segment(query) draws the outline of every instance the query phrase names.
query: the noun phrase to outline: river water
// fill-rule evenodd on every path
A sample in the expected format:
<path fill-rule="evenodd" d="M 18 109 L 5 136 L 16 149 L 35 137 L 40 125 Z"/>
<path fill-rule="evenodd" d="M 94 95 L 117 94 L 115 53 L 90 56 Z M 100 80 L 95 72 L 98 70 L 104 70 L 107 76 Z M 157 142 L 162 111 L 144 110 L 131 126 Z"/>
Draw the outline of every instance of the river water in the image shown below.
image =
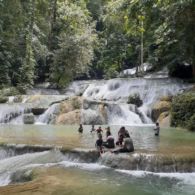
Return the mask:
<path fill-rule="evenodd" d="M 169 195 L 181 195 L 186 194 L 195 195 L 195 171 L 189 171 L 169 169 L 164 169 L 163 166 L 169 166 L 165 164 L 160 168 L 150 159 L 146 160 L 152 156 L 165 155 L 172 158 L 176 161 L 178 155 L 184 161 L 189 158 L 194 162 L 195 154 L 195 134 L 183 130 L 173 129 L 161 129 L 160 137 L 154 137 L 153 126 L 126 126 L 134 142 L 135 150 L 133 154 L 121 156 L 117 154 L 119 161 L 115 157 L 111 160 L 117 162 L 118 166 L 113 166 L 113 162 L 104 161 L 112 154 L 108 152 L 104 154 L 98 159 L 93 159 L 89 154 L 85 155 L 81 152 L 95 149 L 94 144 L 96 137 L 95 133 L 90 133 L 90 126 L 84 126 L 84 131 L 83 136 L 77 133 L 77 126 L 36 125 L 0 125 L 0 141 L 5 144 L 1 146 L 0 155 L 0 188 L 0 194 L 62 194 L 82 195 L 87 194 L 101 195 L 105 194 L 120 195 L 132 194 L 139 195 Z M 22 185 L 18 183 L 14 184 L 14 191 L 13 188 L 13 175 L 19 173 L 23 173 L 23 171 L 36 171 L 36 176 L 33 184 L 36 190 L 29 186 L 32 182 L 28 182 Z M 138 167 L 131 169 L 128 165 L 124 166 L 124 158 L 131 159 L 139 155 L 145 155 L 145 163 L 153 164 L 157 169 L 152 170 L 150 166 L 144 166 L 136 162 Z M 115 137 L 120 126 L 111 126 L 112 133 Z M 67 150 L 67 152 L 61 153 L 61 146 Z M 79 152 L 70 156 L 71 150 Z M 30 149 L 31 146 L 41 147 L 37 149 Z M 47 150 L 43 147 L 52 147 Z M 37 185 L 41 182 L 42 188 Z M 130 161 L 127 163 L 134 163 Z"/>

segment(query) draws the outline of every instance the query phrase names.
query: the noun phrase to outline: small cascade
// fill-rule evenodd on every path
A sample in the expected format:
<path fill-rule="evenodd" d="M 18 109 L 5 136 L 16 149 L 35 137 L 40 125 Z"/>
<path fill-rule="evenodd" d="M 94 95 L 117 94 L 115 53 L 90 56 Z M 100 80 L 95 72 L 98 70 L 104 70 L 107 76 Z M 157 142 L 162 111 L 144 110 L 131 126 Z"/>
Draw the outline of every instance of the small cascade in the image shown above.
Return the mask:
<path fill-rule="evenodd" d="M 65 158 L 64 157 L 58 150 L 56 151 L 48 151 L 33 153 L 29 153 L 21 155 L 15 156 L 1 160 L 0 163 L 0 180 L 2 175 L 3 179 L 4 178 L 6 172 L 7 177 L 13 173 L 20 169 L 24 169 L 26 165 L 27 166 L 35 164 L 41 164 L 52 163 L 56 163 L 61 161 Z"/>
<path fill-rule="evenodd" d="M 151 109 L 146 105 L 144 105 L 139 108 L 138 109 L 140 114 L 141 120 L 142 118 L 143 123 L 150 124 L 152 123 L 152 121 L 150 117 L 151 115 Z"/>
<path fill-rule="evenodd" d="M 163 96 L 168 96 L 175 95 L 185 89 L 190 87 L 189 84 L 185 84 L 182 82 L 175 79 L 152 79 L 136 78 L 134 79 L 114 79 L 106 81 L 98 81 L 95 83 L 90 84 L 88 88 L 85 91 L 83 95 L 86 99 L 87 98 L 94 100 L 102 100 L 120 102 L 126 103 L 129 95 L 138 94 L 140 95 L 140 97 L 143 101 L 143 103 L 149 105 L 153 103 Z"/>
<path fill-rule="evenodd" d="M 16 117 L 20 116 L 25 113 L 30 112 L 30 108 L 29 105 L 25 104 L 0 104 L 0 123 L 8 123 L 13 119 L 18 118 Z"/>
<path fill-rule="evenodd" d="M 168 78 L 164 79 L 158 79 L 134 78 L 136 79 L 114 79 L 106 81 L 98 81 L 95 83 L 90 84 L 83 94 L 83 97 L 92 101 L 100 101 L 108 103 L 107 112 L 108 124 L 148 124 L 152 123 L 151 116 L 151 106 L 163 96 L 173 96 L 177 94 L 190 87 L 190 85 L 177 80 Z M 143 102 L 143 105 L 139 108 L 128 105 L 127 102 L 129 96 L 134 94 L 138 94 Z"/>
<path fill-rule="evenodd" d="M 64 91 L 65 94 L 69 96 L 82 95 L 88 86 L 92 83 L 96 83 L 96 81 L 94 80 L 90 80 L 84 81 L 84 80 L 82 81 L 74 81 L 71 83 L 70 84 Z"/>
<path fill-rule="evenodd" d="M 125 124 L 123 125 L 132 124 L 142 124 L 143 122 L 140 117 L 138 111 L 134 105 L 122 104 L 108 104 L 107 108 L 108 124 L 112 125 Z"/>
<path fill-rule="evenodd" d="M 32 113 L 36 115 L 36 124 L 54 124 L 56 116 L 59 114 L 59 102 L 66 100 L 70 97 L 77 95 L 82 96 L 84 100 L 95 102 L 83 107 L 85 108 L 81 110 L 81 120 L 83 124 L 132 124 L 152 124 L 151 115 L 151 106 L 163 96 L 173 96 L 192 86 L 184 83 L 180 80 L 165 78 L 141 78 L 121 79 L 117 78 L 117 79 L 108 80 L 74 81 L 65 89 L 61 91 L 44 88 L 47 86 L 37 86 L 35 89 L 27 91 L 29 95 L 22 96 L 22 103 L 20 104 L 14 103 L 15 97 L 9 97 L 9 104 L 0 104 L 0 123 L 23 124 L 22 115 L 31 110 L 27 108 L 32 108 Z M 129 96 L 133 95 L 138 94 L 143 102 L 143 106 L 139 107 L 127 104 Z M 26 105 L 31 104 L 31 107 Z M 58 95 L 62 93 L 65 95 Z"/>
<path fill-rule="evenodd" d="M 37 124 L 48 124 L 54 122 L 56 115 L 59 111 L 59 104 L 57 103 L 58 104 L 54 104 L 47 109 L 44 113 L 37 118 L 36 123 Z"/>
<path fill-rule="evenodd" d="M 194 172 L 195 170 L 195 165 L 194 160 L 190 159 L 186 159 L 181 157 L 169 156 L 158 155 L 152 154 L 144 154 L 138 153 L 130 154 L 120 154 L 116 155 L 111 153 L 103 153 L 101 160 L 100 158 L 100 163 L 106 166 L 111 167 L 116 169 L 133 170 L 139 170 L 153 172 Z"/>

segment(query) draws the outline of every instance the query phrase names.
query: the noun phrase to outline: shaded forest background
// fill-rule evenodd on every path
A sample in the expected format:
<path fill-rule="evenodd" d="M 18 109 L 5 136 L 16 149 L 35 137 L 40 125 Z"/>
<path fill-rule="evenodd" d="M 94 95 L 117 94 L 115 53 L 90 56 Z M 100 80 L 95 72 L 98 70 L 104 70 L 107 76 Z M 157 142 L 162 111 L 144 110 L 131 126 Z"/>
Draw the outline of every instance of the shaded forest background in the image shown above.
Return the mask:
<path fill-rule="evenodd" d="M 169 72 L 171 76 L 177 76 L 183 78 L 195 78 L 195 0 L 0 0 L 0 87 L 11 86 L 19 86 L 30 87 L 39 82 L 50 81 L 60 87 L 74 79 L 101 78 L 112 78 L 117 76 L 120 71 L 140 65 L 141 51 L 141 41 L 143 41 L 143 61 L 152 64 L 154 70 L 158 70 L 165 66 L 169 67 Z M 140 39 L 143 34 L 143 40 Z"/>

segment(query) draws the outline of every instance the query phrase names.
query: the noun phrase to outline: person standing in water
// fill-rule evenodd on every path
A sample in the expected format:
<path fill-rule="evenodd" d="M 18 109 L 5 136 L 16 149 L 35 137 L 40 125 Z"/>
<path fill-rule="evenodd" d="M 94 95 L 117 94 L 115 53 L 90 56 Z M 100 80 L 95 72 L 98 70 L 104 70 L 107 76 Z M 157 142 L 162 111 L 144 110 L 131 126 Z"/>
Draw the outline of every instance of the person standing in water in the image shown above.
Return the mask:
<path fill-rule="evenodd" d="M 81 123 L 78 130 L 79 133 L 83 133 L 83 127 Z"/>
<path fill-rule="evenodd" d="M 155 134 L 155 136 L 159 136 L 160 128 L 159 124 L 160 123 L 156 122 L 156 127 L 154 128 Z"/>
<path fill-rule="evenodd" d="M 96 134 L 98 135 L 98 139 L 96 140 L 96 144 L 95 145 L 97 149 L 100 153 L 103 153 L 103 143 L 102 134 L 100 133 Z"/>
<path fill-rule="evenodd" d="M 106 138 L 111 135 L 110 127 L 108 126 L 106 129 Z"/>
<path fill-rule="evenodd" d="M 93 125 L 92 125 L 90 133 L 91 131 L 91 133 L 95 131 L 95 126 Z"/>
<path fill-rule="evenodd" d="M 97 134 L 99 134 L 100 132 L 100 135 L 103 131 L 101 127 L 100 125 L 98 129 L 96 129 Z"/>

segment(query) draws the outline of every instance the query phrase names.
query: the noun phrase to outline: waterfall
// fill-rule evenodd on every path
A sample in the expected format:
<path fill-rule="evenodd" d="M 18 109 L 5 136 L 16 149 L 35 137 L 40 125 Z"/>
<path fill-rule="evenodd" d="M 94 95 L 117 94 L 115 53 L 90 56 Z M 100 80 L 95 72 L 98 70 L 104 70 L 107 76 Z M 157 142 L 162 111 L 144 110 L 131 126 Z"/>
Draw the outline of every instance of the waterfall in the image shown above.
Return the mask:
<path fill-rule="evenodd" d="M 185 84 L 182 82 L 178 80 L 174 79 L 152 79 L 136 78 L 134 79 L 114 79 L 106 81 L 98 81 L 95 83 L 90 84 L 86 90 L 85 91 L 83 95 L 85 98 L 89 98 L 95 100 L 103 100 L 119 102 L 123 102 L 127 101 L 128 96 L 134 94 L 139 94 L 144 103 L 148 105 L 155 102 L 155 101 L 159 100 L 160 97 L 165 96 L 175 95 L 190 86 L 188 85 L 190 84 Z"/>
<path fill-rule="evenodd" d="M 47 124 L 53 122 L 53 121 L 55 118 L 55 117 L 59 110 L 59 104 L 54 104 L 48 108 L 42 115 L 40 115 L 36 121 L 37 124 Z"/>
<path fill-rule="evenodd" d="M 134 105 L 122 104 L 112 104 L 108 106 L 107 110 L 108 120 L 108 124 L 116 125 L 121 124 L 127 125 L 128 124 L 141 124 L 143 123 L 141 119 L 140 118 L 138 113 L 136 113 L 136 110 Z"/>
<path fill-rule="evenodd" d="M 17 118 L 17 117 L 22 115 L 23 113 L 28 112 L 30 111 L 29 106 L 30 105 L 24 104 L 0 104 L 0 123 L 7 123 L 11 121 L 13 119 Z"/>
<path fill-rule="evenodd" d="M 180 80 L 167 78 L 141 78 L 121 79 L 117 78 L 115 79 L 107 80 L 75 81 L 70 84 L 66 89 L 59 91 L 51 89 L 37 88 L 28 91 L 29 94 L 48 94 L 46 95 L 27 95 L 22 97 L 22 104 L 10 103 L 14 101 L 14 97 L 9 97 L 9 104 L 0 104 L 0 123 L 22 124 L 22 114 L 28 111 L 27 103 L 31 104 L 31 108 L 40 109 L 45 109 L 46 112 L 36 118 L 36 124 L 49 123 L 55 123 L 55 118 L 59 113 L 59 104 L 57 103 L 73 96 L 78 95 L 83 97 L 83 99 L 96 102 L 96 103 L 91 104 L 86 108 L 81 110 L 81 117 L 84 124 L 125 124 L 148 124 L 152 123 L 151 118 L 151 106 L 163 96 L 173 96 L 192 86 L 184 83 Z M 143 102 L 143 106 L 139 107 L 127 104 L 128 96 L 138 94 Z M 100 106 L 105 103 L 108 106 Z M 51 105 L 54 101 L 56 104 Z"/>
<path fill-rule="evenodd" d="M 178 80 L 169 78 L 163 79 L 157 79 L 135 78 L 133 79 L 114 79 L 106 81 L 104 80 L 98 81 L 95 83 L 91 83 L 85 91 L 83 97 L 90 100 L 95 101 L 109 102 L 107 108 L 107 112 L 108 124 L 139 124 L 148 123 L 146 124 L 152 123 L 151 117 L 151 106 L 163 96 L 173 96 L 181 92 L 185 89 L 191 86 L 182 82 Z M 132 107 L 132 105 L 128 105 L 127 102 L 129 96 L 134 94 L 138 94 L 143 102 L 142 106 L 138 108 Z M 84 113 L 86 115 L 87 111 L 86 109 Z"/>

